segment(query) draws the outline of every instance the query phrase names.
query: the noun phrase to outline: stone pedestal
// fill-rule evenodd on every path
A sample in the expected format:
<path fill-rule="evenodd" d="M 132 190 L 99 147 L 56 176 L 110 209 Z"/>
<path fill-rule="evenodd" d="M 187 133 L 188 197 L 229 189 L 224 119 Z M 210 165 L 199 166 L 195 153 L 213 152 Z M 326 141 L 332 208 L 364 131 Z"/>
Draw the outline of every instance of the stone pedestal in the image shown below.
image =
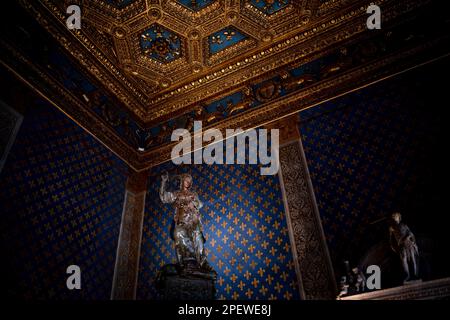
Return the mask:
<path fill-rule="evenodd" d="M 214 300 L 216 291 L 215 286 L 216 274 L 212 272 L 203 272 L 199 270 L 194 271 L 190 270 L 187 272 L 180 271 L 175 265 L 166 265 L 160 270 L 156 282 L 157 288 L 160 294 L 160 298 L 164 300 Z"/>
<path fill-rule="evenodd" d="M 168 300 L 211 300 L 215 299 L 215 291 L 214 280 L 202 278 L 194 277 L 189 277 L 174 275 L 175 276 L 170 276 L 166 279 L 164 284 L 163 299 Z"/>

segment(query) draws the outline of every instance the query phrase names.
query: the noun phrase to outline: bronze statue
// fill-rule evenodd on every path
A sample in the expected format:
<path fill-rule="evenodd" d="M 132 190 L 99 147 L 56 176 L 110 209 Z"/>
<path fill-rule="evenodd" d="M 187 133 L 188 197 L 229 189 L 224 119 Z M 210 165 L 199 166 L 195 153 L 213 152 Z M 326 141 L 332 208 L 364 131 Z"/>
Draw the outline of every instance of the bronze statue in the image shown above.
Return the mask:
<path fill-rule="evenodd" d="M 365 289 L 366 279 L 363 272 L 361 271 L 359 267 L 355 267 L 350 270 L 350 264 L 348 260 L 345 260 L 344 263 L 345 271 L 345 275 L 341 277 L 340 286 L 340 292 L 337 298 L 339 299 L 343 296 L 348 295 L 358 294 L 364 292 Z"/>
<path fill-rule="evenodd" d="M 363 272 L 357 267 L 355 267 L 352 269 L 353 277 L 353 284 L 355 292 L 360 293 L 361 293 L 364 291 L 366 282 L 366 279 Z"/>
<path fill-rule="evenodd" d="M 206 259 L 204 248 L 205 239 L 203 235 L 203 228 L 201 220 L 201 216 L 199 210 L 203 205 L 199 198 L 197 193 L 191 189 L 193 183 L 192 176 L 188 174 L 183 174 L 180 176 L 181 180 L 180 190 L 172 192 L 166 190 L 166 185 L 169 179 L 168 173 L 166 172 L 161 176 L 162 180 L 160 191 L 160 198 L 163 203 L 174 204 L 175 210 L 174 222 L 175 220 L 174 239 L 178 264 L 185 272 L 191 270 L 213 271 Z"/>
<path fill-rule="evenodd" d="M 390 237 L 390 242 L 392 250 L 397 253 L 400 257 L 402 264 L 402 268 L 406 275 L 404 282 L 409 281 L 411 274 L 409 265 L 411 264 L 413 274 L 417 279 L 418 275 L 418 255 L 419 257 L 418 248 L 416 242 L 415 237 L 406 224 L 401 222 L 401 214 L 397 212 L 392 214 L 392 220 L 393 222 L 389 229 Z"/>

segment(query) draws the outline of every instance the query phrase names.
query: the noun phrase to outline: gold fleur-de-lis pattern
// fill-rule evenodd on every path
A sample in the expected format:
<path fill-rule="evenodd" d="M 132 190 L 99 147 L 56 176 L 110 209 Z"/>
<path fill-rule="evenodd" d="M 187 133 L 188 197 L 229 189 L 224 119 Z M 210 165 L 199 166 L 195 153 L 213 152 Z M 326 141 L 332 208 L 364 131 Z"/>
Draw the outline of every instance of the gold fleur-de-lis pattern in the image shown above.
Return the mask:
<path fill-rule="evenodd" d="M 205 206 L 201 209 L 206 241 L 205 245 L 209 262 L 218 273 L 216 284 L 217 293 L 215 298 L 240 300 L 259 299 L 299 299 L 298 289 L 280 188 L 277 176 L 261 176 L 258 165 L 198 165 L 186 167 L 185 171 L 190 173 L 193 177 L 195 188 Z M 173 243 L 169 233 L 173 215 L 172 207 L 161 203 L 158 194 L 159 181 L 156 173 L 154 180 L 150 185 L 147 195 L 141 254 L 141 261 L 139 273 L 138 296 L 141 300 L 159 297 L 152 281 L 156 273 L 163 265 L 176 262 Z M 172 166 L 166 165 L 156 171 Z"/>
<path fill-rule="evenodd" d="M 0 176 L 0 200 L 1 206 L 0 219 L 0 251 L 3 275 L 2 290 L 9 297 L 23 299 L 82 299 L 87 300 L 106 299 L 110 297 L 125 188 L 126 166 L 113 154 L 96 140 L 59 111 L 43 102 L 39 102 L 31 106 L 25 115 L 23 123 Z M 73 263 L 81 268 L 82 290 L 68 290 L 66 286 L 66 268 Z"/>

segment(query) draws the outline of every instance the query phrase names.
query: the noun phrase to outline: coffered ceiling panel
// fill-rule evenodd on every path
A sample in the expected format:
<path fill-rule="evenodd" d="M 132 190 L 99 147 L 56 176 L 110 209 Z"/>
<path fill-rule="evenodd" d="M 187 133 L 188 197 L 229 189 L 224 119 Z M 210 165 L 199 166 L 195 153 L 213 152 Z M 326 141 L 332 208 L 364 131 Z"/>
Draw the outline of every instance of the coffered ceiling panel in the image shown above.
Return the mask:
<path fill-rule="evenodd" d="M 170 91 L 176 90 L 181 86 L 221 68 L 222 64 L 233 59 L 243 59 L 259 48 L 263 48 L 273 41 L 296 29 L 301 28 L 309 22 L 311 15 L 311 9 L 319 5 L 318 1 L 291 1 L 287 0 L 271 1 L 254 0 L 244 1 L 193 1 L 93 0 L 81 2 L 87 24 L 96 27 L 81 31 L 92 40 L 94 45 L 98 45 L 99 29 L 111 39 L 118 66 L 129 80 L 144 97 L 141 101 L 149 110 L 154 105 L 152 99 Z"/>
<path fill-rule="evenodd" d="M 205 127 L 255 127 L 310 106 L 357 86 L 398 71 L 415 62 L 412 58 L 447 39 L 445 19 L 436 18 L 436 3 L 430 0 L 377 0 L 383 13 L 381 30 L 368 30 L 366 25 L 368 0 L 205 0 L 46 0 L 32 1 L 20 0 L 20 9 L 30 14 L 15 26 L 8 28 L 9 40 L 2 39 L 1 47 L 4 52 L 2 64 L 11 69 L 84 127 L 136 169 L 142 169 L 167 159 L 170 154 L 170 134 L 176 128 L 192 129 L 193 120 L 202 120 Z M 66 25 L 67 5 L 79 4 L 82 14 L 81 30 L 69 30 Z M 424 27 L 415 21 L 432 21 Z"/>

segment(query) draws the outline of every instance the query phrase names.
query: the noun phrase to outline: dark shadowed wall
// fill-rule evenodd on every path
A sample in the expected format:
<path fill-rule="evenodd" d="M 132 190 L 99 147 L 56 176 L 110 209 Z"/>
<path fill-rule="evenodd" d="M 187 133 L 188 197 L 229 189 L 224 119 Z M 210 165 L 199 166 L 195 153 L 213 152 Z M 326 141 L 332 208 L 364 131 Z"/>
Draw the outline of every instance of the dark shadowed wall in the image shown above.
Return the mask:
<path fill-rule="evenodd" d="M 424 264 L 422 279 L 433 278 L 447 275 L 450 269 L 445 256 L 449 243 L 444 224 L 440 222 L 445 204 L 444 175 L 448 174 L 448 166 L 443 157 L 447 144 L 445 127 L 448 104 L 446 83 L 442 80 L 448 72 L 449 60 L 439 61 L 347 95 L 301 113 L 301 134 L 323 225 L 333 262 L 338 275 L 343 261 L 348 260 L 355 266 L 373 246 L 387 243 L 388 235 L 386 221 L 375 222 L 397 211 L 401 212 L 405 221 L 417 236 Z"/>

